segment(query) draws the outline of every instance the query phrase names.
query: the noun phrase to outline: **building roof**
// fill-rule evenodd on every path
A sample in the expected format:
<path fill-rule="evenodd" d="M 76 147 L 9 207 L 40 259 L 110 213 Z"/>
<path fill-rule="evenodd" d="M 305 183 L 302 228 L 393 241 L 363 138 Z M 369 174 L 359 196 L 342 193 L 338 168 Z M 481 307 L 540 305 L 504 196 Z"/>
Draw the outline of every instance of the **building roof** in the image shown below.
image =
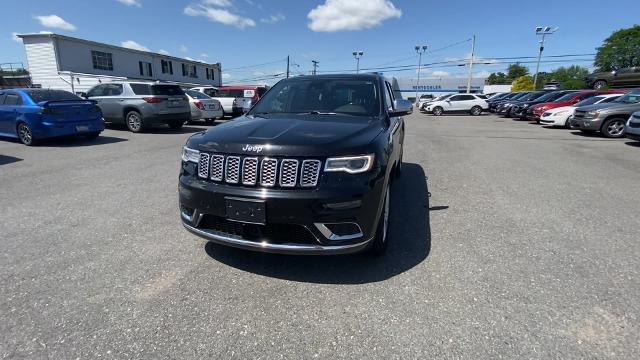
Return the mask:
<path fill-rule="evenodd" d="M 172 56 L 150 51 L 145 51 L 118 46 L 74 37 L 52 33 L 29 33 L 27 34 L 17 34 L 16 36 L 20 38 L 39 38 L 46 37 L 54 39 L 56 38 L 70 41 L 79 42 L 91 45 L 104 47 L 116 49 L 121 51 L 125 51 L 156 56 L 164 58 L 188 63 L 203 64 L 212 67 L 220 67 L 220 63 L 209 63 Z"/>

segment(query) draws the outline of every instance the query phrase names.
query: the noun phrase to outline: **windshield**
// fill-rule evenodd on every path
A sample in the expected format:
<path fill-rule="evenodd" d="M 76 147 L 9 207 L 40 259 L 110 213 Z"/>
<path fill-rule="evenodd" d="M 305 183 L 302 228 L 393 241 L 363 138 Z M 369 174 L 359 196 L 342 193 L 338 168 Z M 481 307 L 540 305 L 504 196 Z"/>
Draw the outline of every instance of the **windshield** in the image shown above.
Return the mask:
<path fill-rule="evenodd" d="M 530 93 L 519 93 L 518 95 L 510 99 L 511 100 L 518 100 L 522 99 Z"/>
<path fill-rule="evenodd" d="M 173 96 L 184 95 L 184 91 L 177 85 L 152 85 L 151 88 L 152 95 L 158 95 Z"/>
<path fill-rule="evenodd" d="M 303 113 L 310 112 L 337 113 L 361 116 L 376 116 L 380 114 L 380 100 L 378 88 L 376 82 L 368 80 L 324 79 L 313 78 L 309 79 L 299 79 L 282 81 L 275 85 L 254 107 L 249 114 L 270 113 Z"/>
<path fill-rule="evenodd" d="M 454 94 L 449 94 L 445 95 L 442 95 L 440 96 L 433 100 L 435 101 L 433 102 L 438 101 L 442 101 L 452 96 Z"/>
<path fill-rule="evenodd" d="M 81 98 L 75 95 L 70 92 L 61 90 L 28 90 L 26 92 L 32 100 L 36 103 L 44 101 L 53 101 L 76 100 L 82 100 Z"/>
<path fill-rule="evenodd" d="M 606 98 L 603 96 L 595 96 L 586 99 L 579 102 L 574 105 L 575 107 L 579 107 L 589 105 L 595 104 Z"/>
<path fill-rule="evenodd" d="M 568 93 L 556 99 L 555 101 L 560 102 L 572 100 L 577 95 L 574 93 Z"/>
<path fill-rule="evenodd" d="M 201 99 L 205 100 L 206 99 L 210 99 L 210 97 L 200 92 L 192 90 L 185 90 L 185 93 L 194 99 Z"/>
<path fill-rule="evenodd" d="M 546 93 L 542 92 L 534 92 L 536 93 L 531 93 L 527 95 L 520 99 L 520 100 L 525 101 L 531 101 L 536 99 L 544 95 Z"/>
<path fill-rule="evenodd" d="M 217 97 L 235 97 L 233 98 L 240 97 L 244 97 L 244 90 L 232 89 L 219 89 L 217 95 Z"/>
<path fill-rule="evenodd" d="M 636 103 L 640 102 L 640 93 L 629 93 L 622 96 L 616 100 L 611 103 Z"/>

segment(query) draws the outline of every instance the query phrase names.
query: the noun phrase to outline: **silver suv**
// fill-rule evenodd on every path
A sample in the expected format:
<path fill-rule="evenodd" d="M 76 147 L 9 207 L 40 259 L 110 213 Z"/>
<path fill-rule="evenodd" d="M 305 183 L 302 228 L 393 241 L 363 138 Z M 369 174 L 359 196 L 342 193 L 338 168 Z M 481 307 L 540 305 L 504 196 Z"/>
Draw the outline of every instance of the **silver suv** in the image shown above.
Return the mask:
<path fill-rule="evenodd" d="M 106 122 L 125 124 L 131 132 L 141 132 L 152 125 L 161 124 L 167 124 L 174 129 L 181 128 L 185 122 L 191 118 L 188 98 L 178 85 L 147 82 L 111 82 L 93 87 L 87 93 L 82 95 L 86 98 L 97 101 L 97 104 L 101 109 Z"/>

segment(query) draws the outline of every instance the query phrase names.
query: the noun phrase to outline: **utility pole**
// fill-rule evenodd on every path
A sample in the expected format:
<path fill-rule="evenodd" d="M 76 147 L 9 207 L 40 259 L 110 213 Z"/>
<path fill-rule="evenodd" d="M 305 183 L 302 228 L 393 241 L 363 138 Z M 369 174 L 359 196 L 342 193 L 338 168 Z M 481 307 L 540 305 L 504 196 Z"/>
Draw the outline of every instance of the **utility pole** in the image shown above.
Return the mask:
<path fill-rule="evenodd" d="M 317 66 L 318 68 L 319 61 L 313 60 L 312 59 L 313 66 L 313 70 L 312 75 L 316 75 L 317 71 Z"/>
<path fill-rule="evenodd" d="M 415 97 L 415 103 L 418 104 L 418 93 L 420 77 L 421 65 L 421 58 L 422 54 L 426 51 L 427 47 L 428 46 L 424 45 L 422 46 L 416 46 L 414 47 L 416 51 L 419 55 L 418 68 Z"/>
<path fill-rule="evenodd" d="M 290 74 L 290 57 L 288 54 L 287 59 L 287 65 L 286 74 L 286 78 L 289 78 Z"/>
<path fill-rule="evenodd" d="M 364 52 L 362 51 L 355 51 L 352 53 L 357 62 L 356 74 L 357 73 L 359 73 L 359 61 L 362 56 L 363 56 Z"/>
<path fill-rule="evenodd" d="M 544 49 L 545 39 L 546 35 L 550 35 L 559 29 L 557 27 L 553 28 L 549 26 L 541 27 L 543 26 L 539 26 L 535 28 L 536 35 L 542 35 L 542 38 L 540 42 L 539 55 L 537 61 L 536 71 L 534 77 L 534 89 L 536 88 L 538 75 L 539 75 L 539 70 L 541 59 Z"/>
<path fill-rule="evenodd" d="M 467 91 L 465 92 L 469 93 L 471 92 L 472 72 L 474 58 L 475 52 L 475 45 L 476 37 L 477 36 L 473 35 L 472 44 L 471 56 L 470 59 L 468 72 Z"/>

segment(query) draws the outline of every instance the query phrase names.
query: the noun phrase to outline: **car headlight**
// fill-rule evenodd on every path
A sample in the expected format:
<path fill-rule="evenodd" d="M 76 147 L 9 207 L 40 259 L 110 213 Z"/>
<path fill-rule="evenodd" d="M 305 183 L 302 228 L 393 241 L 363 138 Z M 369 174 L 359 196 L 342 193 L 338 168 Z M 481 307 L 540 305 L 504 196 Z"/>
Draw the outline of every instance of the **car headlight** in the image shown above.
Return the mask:
<path fill-rule="evenodd" d="M 370 154 L 368 155 L 356 156 L 342 157 L 338 157 L 328 158 L 326 162 L 324 172 L 345 172 L 351 174 L 356 174 L 365 172 L 371 169 L 373 165 L 374 155 Z"/>
<path fill-rule="evenodd" d="M 200 152 L 197 150 L 192 149 L 185 146 L 184 146 L 182 150 L 182 160 L 185 162 L 191 162 L 198 163 L 199 161 L 200 156 Z"/>
<path fill-rule="evenodd" d="M 586 117 L 591 118 L 597 118 L 600 113 L 600 111 L 596 110 L 591 110 L 586 113 Z"/>
<path fill-rule="evenodd" d="M 568 112 L 566 110 L 562 111 L 559 111 L 551 114 L 554 116 L 563 115 L 561 114 L 565 114 Z"/>

